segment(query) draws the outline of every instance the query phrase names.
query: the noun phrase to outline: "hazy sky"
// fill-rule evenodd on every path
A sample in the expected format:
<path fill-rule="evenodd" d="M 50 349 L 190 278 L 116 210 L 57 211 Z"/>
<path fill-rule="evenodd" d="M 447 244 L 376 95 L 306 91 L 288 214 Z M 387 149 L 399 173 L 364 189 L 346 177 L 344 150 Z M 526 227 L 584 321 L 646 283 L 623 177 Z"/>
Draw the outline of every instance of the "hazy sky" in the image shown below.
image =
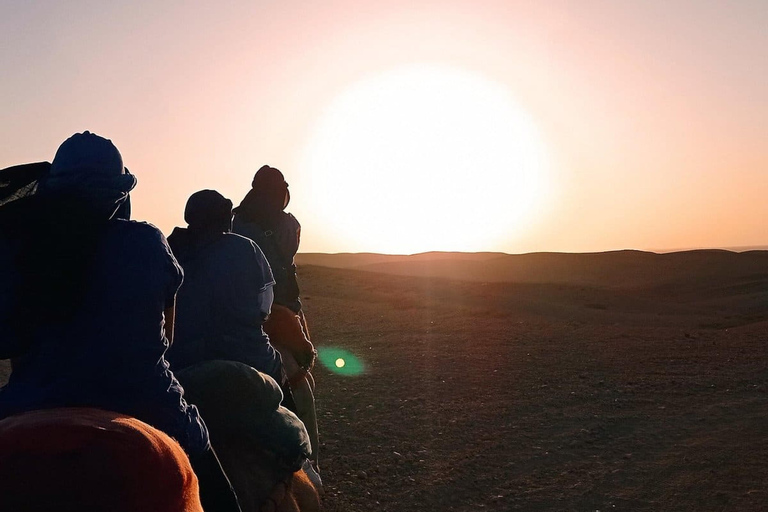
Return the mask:
<path fill-rule="evenodd" d="M 768 238 L 768 3 L 764 0 L 483 2 L 478 0 L 289 2 L 223 1 L 1 1 L 0 6 L 0 136 L 0 166 L 52 158 L 58 145 L 72 133 L 88 129 L 112 139 L 139 182 L 133 196 L 134 218 L 151 221 L 167 233 L 181 221 L 186 197 L 201 188 L 215 188 L 239 203 L 256 169 L 266 162 L 285 171 L 293 197 L 289 209 L 302 221 L 302 251 L 411 252 L 427 250 L 584 251 L 766 245 Z"/>

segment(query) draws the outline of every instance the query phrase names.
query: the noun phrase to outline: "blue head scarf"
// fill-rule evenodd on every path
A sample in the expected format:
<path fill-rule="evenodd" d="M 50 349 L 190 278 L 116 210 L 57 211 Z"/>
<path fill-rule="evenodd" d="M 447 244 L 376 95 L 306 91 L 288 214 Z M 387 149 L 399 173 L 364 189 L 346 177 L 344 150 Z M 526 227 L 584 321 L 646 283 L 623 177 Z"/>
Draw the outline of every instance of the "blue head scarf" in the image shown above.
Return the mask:
<path fill-rule="evenodd" d="M 128 205 L 129 193 L 135 186 L 138 180 L 124 167 L 121 154 L 112 141 L 86 131 L 74 135 L 62 143 L 57 152 L 51 165 L 50 175 L 40 184 L 40 193 L 47 195 L 67 195 L 75 198 L 84 205 L 109 218 L 116 216 L 125 217 L 126 211 L 130 211 Z"/>

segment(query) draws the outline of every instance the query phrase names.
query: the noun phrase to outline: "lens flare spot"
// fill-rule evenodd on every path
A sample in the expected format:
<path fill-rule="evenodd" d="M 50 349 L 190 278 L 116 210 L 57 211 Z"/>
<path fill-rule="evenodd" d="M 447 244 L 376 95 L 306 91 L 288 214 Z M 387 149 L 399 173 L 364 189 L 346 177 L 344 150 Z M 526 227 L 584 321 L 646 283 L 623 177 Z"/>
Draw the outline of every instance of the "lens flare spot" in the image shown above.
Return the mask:
<path fill-rule="evenodd" d="M 334 347 L 318 347 L 318 361 L 328 370 L 338 375 L 347 376 L 356 376 L 364 373 L 364 365 L 362 361 L 348 350 Z"/>

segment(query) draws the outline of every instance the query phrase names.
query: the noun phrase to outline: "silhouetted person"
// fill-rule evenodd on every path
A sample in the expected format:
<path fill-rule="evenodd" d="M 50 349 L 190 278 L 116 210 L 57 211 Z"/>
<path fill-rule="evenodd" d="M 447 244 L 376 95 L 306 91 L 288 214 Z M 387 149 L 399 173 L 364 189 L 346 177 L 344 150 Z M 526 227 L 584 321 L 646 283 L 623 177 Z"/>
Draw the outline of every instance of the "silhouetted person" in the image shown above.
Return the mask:
<path fill-rule="evenodd" d="M 15 358 L 9 382 L 0 393 L 0 417 L 37 409 L 61 407 L 97 407 L 133 416 L 173 436 L 186 451 L 200 482 L 201 501 L 206 510 L 239 511 L 236 498 L 211 448 L 206 427 L 196 408 L 184 401 L 183 392 L 163 356 L 173 337 L 174 296 L 182 280 L 182 272 L 160 231 L 152 225 L 128 220 L 125 206 L 137 180 L 124 168 L 120 153 L 110 140 L 86 132 L 69 137 L 58 149 L 48 176 L 39 183 L 39 192 L 0 209 L 0 358 Z"/>
<path fill-rule="evenodd" d="M 179 291 L 177 302 L 176 327 L 176 342 L 167 355 L 174 368 L 181 369 L 203 361 L 219 359 L 241 362 L 269 375 L 279 383 L 284 383 L 285 379 L 280 355 L 272 346 L 262 327 L 272 305 L 274 280 L 267 261 L 258 246 L 248 239 L 231 232 L 232 216 L 232 202 L 214 190 L 203 190 L 192 195 L 187 202 L 184 217 L 188 224 L 188 228 L 175 228 L 168 240 L 185 273 L 185 280 Z"/>
<path fill-rule="evenodd" d="M 274 292 L 274 303 L 287 307 L 298 314 L 301 310 L 300 292 L 296 276 L 294 257 L 299 248 L 301 226 L 293 215 L 284 211 L 290 200 L 288 185 L 279 169 L 264 165 L 257 171 L 252 182 L 252 187 L 238 207 L 234 210 L 235 214 L 233 228 L 235 232 L 253 240 L 261 248 L 269 263 L 275 279 Z"/>

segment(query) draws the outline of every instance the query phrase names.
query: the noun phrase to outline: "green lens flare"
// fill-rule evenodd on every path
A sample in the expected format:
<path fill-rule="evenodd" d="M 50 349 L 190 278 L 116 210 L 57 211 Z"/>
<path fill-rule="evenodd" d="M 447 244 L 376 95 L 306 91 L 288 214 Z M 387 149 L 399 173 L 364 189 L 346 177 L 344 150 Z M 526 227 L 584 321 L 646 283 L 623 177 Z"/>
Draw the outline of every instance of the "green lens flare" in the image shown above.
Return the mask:
<path fill-rule="evenodd" d="M 318 347 L 318 360 L 328 370 L 336 374 L 346 376 L 354 376 L 362 374 L 364 370 L 364 366 L 361 360 L 347 350 L 339 348 L 327 347 Z"/>

